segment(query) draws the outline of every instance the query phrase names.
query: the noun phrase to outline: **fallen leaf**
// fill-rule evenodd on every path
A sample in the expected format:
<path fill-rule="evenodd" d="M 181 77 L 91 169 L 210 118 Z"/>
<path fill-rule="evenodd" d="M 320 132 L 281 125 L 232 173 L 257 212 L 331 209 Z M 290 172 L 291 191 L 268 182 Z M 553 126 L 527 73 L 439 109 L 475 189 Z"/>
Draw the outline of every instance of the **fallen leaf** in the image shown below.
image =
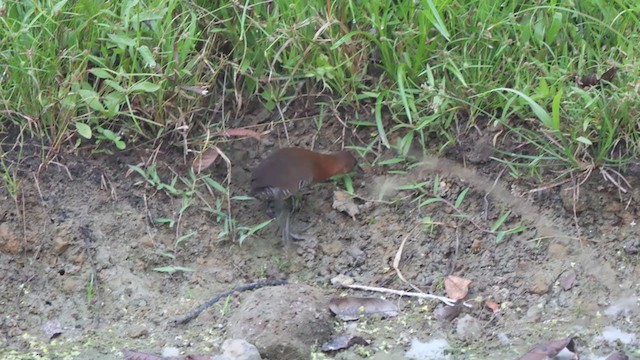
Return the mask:
<path fill-rule="evenodd" d="M 336 351 L 346 349 L 354 345 L 360 345 L 367 346 L 371 342 L 359 336 L 356 336 L 352 334 L 342 334 L 332 338 L 330 341 L 322 345 L 321 349 L 323 352 Z"/>
<path fill-rule="evenodd" d="M 480 250 L 481 246 L 481 241 L 479 239 L 475 239 L 472 244 L 471 246 L 471 250 L 475 252 L 478 252 Z"/>
<path fill-rule="evenodd" d="M 330 310 L 339 318 L 345 321 L 360 319 L 360 316 L 367 316 L 380 315 L 384 317 L 392 317 L 397 315 L 399 310 L 396 305 L 386 300 L 378 298 L 354 297 L 340 297 L 336 298 L 332 298 L 329 303 Z"/>
<path fill-rule="evenodd" d="M 492 310 L 493 313 L 500 311 L 500 305 L 496 302 L 492 300 L 486 300 L 485 302 L 485 306 L 491 310 Z"/>
<path fill-rule="evenodd" d="M 334 192 L 334 198 L 332 208 L 338 211 L 347 213 L 354 221 L 356 216 L 359 212 L 359 207 L 355 204 L 351 195 L 345 191 L 338 190 Z"/>
<path fill-rule="evenodd" d="M 194 160 L 192 164 L 192 168 L 198 175 L 201 171 L 206 169 L 212 165 L 218 157 L 220 153 L 219 149 L 215 146 L 208 149 L 203 153 L 199 154 Z"/>
<path fill-rule="evenodd" d="M 215 134 L 215 136 L 219 136 L 232 137 L 230 136 L 239 137 L 251 137 L 259 141 L 261 140 L 261 134 L 255 131 L 247 129 L 227 129 L 229 130 L 222 131 Z"/>
<path fill-rule="evenodd" d="M 575 271 L 573 270 L 569 270 L 567 271 L 561 275 L 560 280 L 560 284 L 563 290 L 567 291 L 573 287 L 575 283 L 576 277 L 577 276 Z"/>
<path fill-rule="evenodd" d="M 562 340 L 554 341 L 547 343 L 538 345 L 532 349 L 523 356 L 518 359 L 521 360 L 545 360 L 553 358 L 565 348 L 571 352 L 575 354 L 575 358 L 579 360 L 579 356 L 577 352 L 575 343 L 573 337 L 569 337 Z"/>
<path fill-rule="evenodd" d="M 54 339 L 58 336 L 62 334 L 62 328 L 60 322 L 57 320 L 51 320 L 46 322 L 43 328 L 45 335 L 46 341 L 50 341 Z"/>
<path fill-rule="evenodd" d="M 603 74 L 600 78 L 600 80 L 603 80 L 609 82 L 614 78 L 618 70 L 618 68 L 614 66 L 615 67 L 612 67 L 604 73 Z"/>
<path fill-rule="evenodd" d="M 450 275 L 444 278 L 445 290 L 449 298 L 456 300 L 460 300 L 465 298 L 467 296 L 469 287 L 472 281 L 454 275 Z"/>

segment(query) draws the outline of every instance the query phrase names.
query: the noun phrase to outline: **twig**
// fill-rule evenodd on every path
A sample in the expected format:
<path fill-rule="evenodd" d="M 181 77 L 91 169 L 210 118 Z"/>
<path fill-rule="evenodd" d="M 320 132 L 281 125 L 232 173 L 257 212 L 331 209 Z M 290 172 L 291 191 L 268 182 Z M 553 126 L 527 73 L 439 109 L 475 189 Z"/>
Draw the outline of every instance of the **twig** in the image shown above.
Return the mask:
<path fill-rule="evenodd" d="M 488 212 L 489 204 L 488 197 L 496 186 L 501 177 L 506 169 L 504 166 L 497 176 L 492 186 L 485 194 L 483 200 L 484 198 L 484 220 L 487 221 L 488 219 Z"/>
<path fill-rule="evenodd" d="M 401 259 L 404 246 L 409 237 L 413 234 L 415 230 L 419 228 L 420 224 L 418 224 L 412 228 L 403 239 L 394 259 L 393 267 L 401 281 L 405 282 L 407 284 L 416 291 L 420 293 L 424 293 L 425 292 L 415 286 L 405 279 L 403 275 L 399 269 L 399 264 Z"/>
<path fill-rule="evenodd" d="M 172 321 L 170 324 L 174 326 L 185 324 L 190 321 L 197 317 L 202 312 L 210 307 L 220 300 L 229 296 L 236 292 L 240 292 L 257 289 L 268 286 L 277 286 L 287 284 L 287 280 L 265 280 L 239 286 L 231 290 L 217 296 L 213 298 L 181 317 Z"/>
<path fill-rule="evenodd" d="M 454 306 L 457 301 L 446 297 L 429 294 L 423 293 L 410 292 L 390 289 L 378 287 L 372 287 L 354 284 L 350 285 L 346 284 L 341 284 L 341 286 L 354 289 L 359 289 L 361 290 L 378 292 L 395 294 L 395 295 L 416 297 L 420 298 L 435 299 L 440 301 L 444 303 L 449 306 Z"/>

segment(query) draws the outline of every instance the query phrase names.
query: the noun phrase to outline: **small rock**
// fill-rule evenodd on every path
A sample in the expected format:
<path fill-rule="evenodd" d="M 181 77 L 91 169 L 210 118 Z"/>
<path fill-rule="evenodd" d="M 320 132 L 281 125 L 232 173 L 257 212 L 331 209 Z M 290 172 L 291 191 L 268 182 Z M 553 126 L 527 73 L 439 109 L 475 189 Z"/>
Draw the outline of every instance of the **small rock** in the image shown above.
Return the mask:
<path fill-rule="evenodd" d="M 163 349 L 162 356 L 163 358 L 176 357 L 178 357 L 180 354 L 179 349 L 175 347 L 166 347 Z"/>
<path fill-rule="evenodd" d="M 636 239 L 632 239 L 632 240 L 627 241 L 625 245 L 624 246 L 624 251 L 629 255 L 637 255 L 640 251 L 640 240 Z"/>
<path fill-rule="evenodd" d="M 14 255 L 19 254 L 22 250 L 22 245 L 21 243 L 10 228 L 7 222 L 3 222 L 5 223 L 0 224 L 0 251 L 5 253 Z"/>
<path fill-rule="evenodd" d="M 359 212 L 358 206 L 355 204 L 351 195 L 345 191 L 334 191 L 334 198 L 332 206 L 334 210 L 347 213 L 354 221 L 356 216 Z"/>
<path fill-rule="evenodd" d="M 526 315 L 526 319 L 531 322 L 538 322 L 541 318 L 543 307 L 542 305 L 538 304 L 531 306 L 527 311 Z"/>
<path fill-rule="evenodd" d="M 148 248 L 153 248 L 155 247 L 155 243 L 153 239 L 150 235 L 146 234 L 145 235 L 139 238 L 138 241 L 143 247 Z"/>
<path fill-rule="evenodd" d="M 323 290 L 300 284 L 289 284 L 284 286 L 264 287 L 251 292 L 243 293 L 243 298 L 240 305 L 229 318 L 227 332 L 230 337 L 244 339 L 254 344 L 263 356 L 268 359 L 305 360 L 310 358 L 310 349 L 316 344 L 321 344 L 328 341 L 332 332 L 334 323 L 327 308 L 328 304 Z"/>
<path fill-rule="evenodd" d="M 548 252 L 550 256 L 556 259 L 562 259 L 566 258 L 568 254 L 568 250 L 567 247 L 561 244 L 557 243 L 551 243 L 548 247 Z"/>
<path fill-rule="evenodd" d="M 222 348 L 222 354 L 213 357 L 212 360 L 261 360 L 260 354 L 255 346 L 242 339 L 228 339 L 223 343 Z"/>
<path fill-rule="evenodd" d="M 482 325 L 479 320 L 467 314 L 458 320 L 456 328 L 456 332 L 459 337 L 463 340 L 473 340 L 478 338 L 482 333 Z"/>
<path fill-rule="evenodd" d="M 549 289 L 549 285 L 544 281 L 541 279 L 536 279 L 533 284 L 529 289 L 529 292 L 534 293 L 532 294 L 542 295 L 547 293 Z"/>
<path fill-rule="evenodd" d="M 142 325 L 138 324 L 139 325 L 133 325 L 128 331 L 128 336 L 131 338 L 137 338 L 146 337 L 148 334 L 148 329 Z"/>
<path fill-rule="evenodd" d="M 567 291 L 571 289 L 574 285 L 576 280 L 577 275 L 575 271 L 571 269 L 562 274 L 560 278 L 560 284 L 563 290 Z"/>
<path fill-rule="evenodd" d="M 326 243 L 321 243 L 320 246 L 323 253 L 328 256 L 335 257 L 343 250 L 343 247 L 341 242 L 337 240 L 333 240 L 333 241 Z"/>
<path fill-rule="evenodd" d="M 578 196 L 574 198 L 574 184 L 568 184 L 563 186 L 560 190 L 560 197 L 563 206 L 568 213 L 573 213 L 574 209 L 574 202 L 575 204 L 575 209 L 576 213 L 584 212 L 589 206 L 589 195 L 584 193 L 585 192 L 580 192 Z"/>
<path fill-rule="evenodd" d="M 57 255 L 61 255 L 63 253 L 69 248 L 70 244 L 68 238 L 59 236 L 56 236 L 53 241 L 53 245 L 52 249 L 53 253 Z"/>
<path fill-rule="evenodd" d="M 436 319 L 443 321 L 452 321 L 461 314 L 462 307 L 459 303 L 454 306 L 440 305 L 435 309 L 433 313 Z"/>
<path fill-rule="evenodd" d="M 74 276 L 65 276 L 63 279 L 62 289 L 64 293 L 69 294 L 76 294 L 84 288 L 84 284 L 81 279 L 78 278 Z"/>

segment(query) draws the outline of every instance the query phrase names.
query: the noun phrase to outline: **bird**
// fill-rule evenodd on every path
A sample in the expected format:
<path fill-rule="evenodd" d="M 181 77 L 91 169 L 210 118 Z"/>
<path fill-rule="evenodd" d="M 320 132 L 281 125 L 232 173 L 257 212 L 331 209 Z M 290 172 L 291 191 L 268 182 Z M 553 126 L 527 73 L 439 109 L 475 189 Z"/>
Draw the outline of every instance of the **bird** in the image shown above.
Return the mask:
<path fill-rule="evenodd" d="M 289 230 L 290 215 L 294 205 L 287 200 L 298 195 L 300 191 L 311 184 L 324 181 L 334 176 L 349 173 L 358 164 L 356 159 L 349 151 L 343 151 L 325 154 L 297 147 L 279 148 L 273 152 L 252 171 L 251 182 L 251 195 L 261 200 L 265 200 L 269 206 L 270 215 L 275 215 L 282 233 L 282 240 L 285 247 L 289 245 L 289 239 L 298 237 Z"/>

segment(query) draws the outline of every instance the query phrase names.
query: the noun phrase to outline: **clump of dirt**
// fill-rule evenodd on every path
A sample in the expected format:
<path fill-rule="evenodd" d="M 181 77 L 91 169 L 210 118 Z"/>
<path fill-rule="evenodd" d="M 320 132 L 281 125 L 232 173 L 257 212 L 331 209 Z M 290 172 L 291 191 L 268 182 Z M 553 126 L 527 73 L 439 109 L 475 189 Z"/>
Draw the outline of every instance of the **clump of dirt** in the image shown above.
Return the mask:
<path fill-rule="evenodd" d="M 293 220 L 294 230 L 310 226 L 307 239 L 295 244 L 292 253 L 283 251 L 275 226 L 268 226 L 243 242 L 220 241 L 218 234 L 228 231 L 223 198 L 203 191 L 187 199 L 148 185 L 136 172 L 127 174 L 128 166 L 141 163 L 145 153 L 131 151 L 109 156 L 90 157 L 60 156 L 57 163 L 38 173 L 39 164 L 27 160 L 20 165 L 18 198 L 2 187 L 0 209 L 0 342 L 1 356 L 13 358 L 56 357 L 105 359 L 120 358 L 122 348 L 157 353 L 166 348 L 178 348 L 182 354 L 217 353 L 226 339 L 242 336 L 260 346 L 260 340 L 236 329 L 248 329 L 257 324 L 256 319 L 283 320 L 276 334 L 284 340 L 307 333 L 304 347 L 325 336 L 354 328 L 372 343 L 323 356 L 327 358 L 348 359 L 366 357 L 384 359 L 422 353 L 412 346 L 425 347 L 451 359 L 516 358 L 538 343 L 574 336 L 583 355 L 602 356 L 617 349 L 637 356 L 639 328 L 632 319 L 639 315 L 638 298 L 638 185 L 636 180 L 629 194 L 620 194 L 618 187 L 594 175 L 579 187 L 585 196 L 575 217 L 566 188 L 552 187 L 523 196 L 525 185 L 498 175 L 501 169 L 477 162 L 474 169 L 446 159 L 429 158 L 402 177 L 386 170 L 354 176 L 356 197 L 347 214 L 333 208 L 333 192 L 341 183 L 330 182 L 313 187 Z M 297 290 L 283 291 L 278 287 L 234 295 L 221 301 L 184 326 L 173 326 L 170 322 L 218 294 L 262 278 L 286 278 L 304 288 L 312 300 L 339 295 L 382 296 L 396 303 L 401 313 L 394 318 L 338 322 L 334 329 L 326 327 L 329 311 L 314 300 L 299 306 L 313 308 L 307 329 L 287 329 L 286 320 L 296 316 Z M 410 284 L 426 292 L 445 296 L 443 278 L 452 274 L 472 281 L 466 305 L 453 317 L 436 317 L 437 302 L 333 287 L 330 280 L 337 275 L 348 275 L 358 284 L 410 291 L 415 289 L 399 279 L 392 265 L 401 241 L 419 224 L 406 241 L 398 267 Z M 254 139 L 237 141 L 222 149 L 233 163 L 232 195 L 246 195 L 251 169 L 278 144 L 277 131 L 258 145 Z M 323 131 L 314 133 L 299 124 L 287 134 L 298 145 L 334 152 L 343 130 L 339 122 L 325 119 Z M 167 150 L 157 155 L 158 176 L 168 185 L 175 174 L 185 176 L 187 167 L 179 151 Z M 258 202 L 234 201 L 231 208 L 235 226 L 252 226 L 268 219 Z M 494 223 L 511 210 L 500 229 L 526 226 L 526 230 L 511 233 L 497 241 Z M 218 164 L 209 169 L 210 177 L 224 185 L 227 174 L 226 165 Z M 43 328 L 51 320 L 59 321 L 62 333 L 51 341 Z M 451 206 L 466 188 L 470 188 L 458 207 Z M 410 184 L 424 183 L 422 190 Z M 440 197 L 448 202 L 426 200 Z"/>

